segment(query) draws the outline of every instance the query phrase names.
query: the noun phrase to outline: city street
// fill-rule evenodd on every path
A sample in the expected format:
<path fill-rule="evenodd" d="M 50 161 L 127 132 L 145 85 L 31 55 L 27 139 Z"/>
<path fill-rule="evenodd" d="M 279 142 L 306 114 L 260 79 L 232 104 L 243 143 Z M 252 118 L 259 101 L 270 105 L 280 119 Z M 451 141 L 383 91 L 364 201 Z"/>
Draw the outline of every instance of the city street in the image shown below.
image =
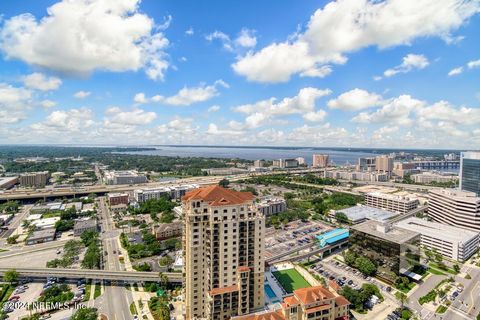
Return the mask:
<path fill-rule="evenodd" d="M 103 251 L 107 253 L 103 255 L 104 259 L 104 269 L 120 271 L 125 269 L 124 265 L 121 264 L 118 257 L 119 252 L 120 252 L 118 243 L 119 231 L 115 230 L 115 226 L 108 208 L 104 197 L 100 197 L 98 204 L 98 214 L 101 219 L 102 230 L 106 233 L 101 233 L 101 237 L 103 245 Z M 132 318 L 129 307 L 133 300 L 131 291 L 127 290 L 123 287 L 119 286 L 110 286 L 108 284 L 104 286 L 104 292 L 95 302 L 95 306 L 99 309 L 99 313 L 107 315 L 109 319 L 120 320 L 126 320 Z"/>

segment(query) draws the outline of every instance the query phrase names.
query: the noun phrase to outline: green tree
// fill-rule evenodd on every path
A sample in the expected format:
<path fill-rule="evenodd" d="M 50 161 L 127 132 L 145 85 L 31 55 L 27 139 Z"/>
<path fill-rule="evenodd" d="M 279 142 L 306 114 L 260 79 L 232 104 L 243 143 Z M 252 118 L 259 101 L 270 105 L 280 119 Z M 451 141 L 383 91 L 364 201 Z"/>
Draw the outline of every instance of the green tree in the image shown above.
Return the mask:
<path fill-rule="evenodd" d="M 3 275 L 3 281 L 8 283 L 12 284 L 17 282 L 19 277 L 19 273 L 15 270 L 17 269 L 11 269 L 6 271 L 5 271 Z"/>
<path fill-rule="evenodd" d="M 341 212 L 338 212 L 335 214 L 335 218 L 338 222 L 343 223 L 349 223 L 349 220 L 345 213 Z"/>
<path fill-rule="evenodd" d="M 362 274 L 367 275 L 373 275 L 375 274 L 377 270 L 376 266 L 371 260 L 366 257 L 360 256 L 355 259 L 355 263 L 354 265 Z"/>
<path fill-rule="evenodd" d="M 348 251 L 344 251 L 343 256 L 346 264 L 350 266 L 354 266 L 357 255 L 353 252 L 349 250 Z"/>
<path fill-rule="evenodd" d="M 457 273 L 459 273 L 461 269 L 459 265 L 458 264 L 454 264 L 453 266 L 453 270 Z"/>
<path fill-rule="evenodd" d="M 8 243 L 6 244 L 16 244 L 17 242 L 18 237 L 19 239 L 19 235 L 16 235 L 8 237 L 6 242 Z"/>
<path fill-rule="evenodd" d="M 400 301 L 402 309 L 403 309 L 404 305 L 408 300 L 408 299 L 407 295 L 401 292 L 398 292 L 396 295 L 397 299 Z"/>
<path fill-rule="evenodd" d="M 163 256 L 165 257 L 160 258 L 159 262 L 160 266 L 164 266 L 168 267 L 174 262 L 172 258 L 168 255 Z"/>
<path fill-rule="evenodd" d="M 98 313 L 96 308 L 85 308 L 83 309 L 78 309 L 75 313 L 71 318 L 71 320 L 97 320 L 98 316 Z"/>
<path fill-rule="evenodd" d="M 164 288 L 167 287 L 168 283 L 169 283 L 169 279 L 168 278 L 164 273 L 160 272 L 159 275 L 159 279 L 160 283 Z"/>
<path fill-rule="evenodd" d="M 228 179 L 224 179 L 220 180 L 218 184 L 220 184 L 218 185 L 224 188 L 227 188 L 230 183 Z"/>

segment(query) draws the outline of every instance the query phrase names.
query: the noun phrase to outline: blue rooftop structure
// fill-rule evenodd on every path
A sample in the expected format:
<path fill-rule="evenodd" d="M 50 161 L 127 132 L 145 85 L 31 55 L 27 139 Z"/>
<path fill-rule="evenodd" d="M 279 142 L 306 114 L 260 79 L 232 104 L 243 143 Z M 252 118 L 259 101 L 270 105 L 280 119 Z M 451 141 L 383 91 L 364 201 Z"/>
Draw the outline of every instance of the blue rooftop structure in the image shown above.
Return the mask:
<path fill-rule="evenodd" d="M 347 239 L 349 236 L 349 230 L 341 228 L 338 228 L 321 234 L 316 236 L 317 240 L 319 241 L 320 247 L 324 247 L 327 245 L 329 245 L 341 240 Z"/>

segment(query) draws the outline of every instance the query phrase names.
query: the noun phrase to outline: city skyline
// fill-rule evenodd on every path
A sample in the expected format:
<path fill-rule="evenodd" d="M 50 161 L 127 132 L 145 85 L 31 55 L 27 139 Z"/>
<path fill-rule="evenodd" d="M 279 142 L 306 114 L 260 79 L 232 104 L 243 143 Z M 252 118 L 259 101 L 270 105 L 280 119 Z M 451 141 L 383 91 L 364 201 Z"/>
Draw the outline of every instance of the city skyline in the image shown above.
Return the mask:
<path fill-rule="evenodd" d="M 4 1 L 0 6 L 0 68 L 0 143 L 43 143 L 247 145 L 398 148 L 480 149 L 480 89 L 477 85 L 480 73 L 480 60 L 478 34 L 480 5 L 478 1 L 433 0 L 372 2 L 347 0 L 294 3 L 263 2 L 256 5 L 254 13 L 249 3 L 198 3 L 191 1 L 164 3 L 149 0 L 95 1 Z"/>

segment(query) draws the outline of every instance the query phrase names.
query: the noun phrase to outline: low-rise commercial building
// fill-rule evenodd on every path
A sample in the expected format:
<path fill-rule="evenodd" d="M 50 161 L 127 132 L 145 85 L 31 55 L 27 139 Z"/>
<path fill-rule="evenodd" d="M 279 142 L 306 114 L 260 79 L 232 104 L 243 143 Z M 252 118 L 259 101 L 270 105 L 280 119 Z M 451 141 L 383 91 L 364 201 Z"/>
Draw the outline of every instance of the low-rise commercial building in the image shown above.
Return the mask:
<path fill-rule="evenodd" d="M 168 199 L 180 200 L 188 191 L 193 190 L 199 188 L 199 184 L 190 184 L 186 185 L 179 185 L 175 186 L 163 187 L 144 189 L 140 189 L 134 190 L 134 198 L 136 202 L 141 203 L 153 199 L 167 198 Z"/>
<path fill-rule="evenodd" d="M 19 182 L 21 186 L 28 187 L 43 187 L 47 184 L 49 176 L 49 172 L 48 171 L 44 171 L 42 172 L 22 173 L 19 177 Z"/>
<path fill-rule="evenodd" d="M 255 160 L 254 163 L 254 167 L 264 167 L 266 162 L 264 161 L 266 160 Z"/>
<path fill-rule="evenodd" d="M 347 171 L 339 170 L 334 170 L 325 172 L 325 177 L 328 178 L 347 180 L 351 181 L 352 180 L 364 181 L 377 182 L 384 182 L 388 181 L 388 174 L 384 173 L 376 172 Z"/>
<path fill-rule="evenodd" d="M 19 182 L 18 177 L 0 177 L 0 189 L 8 189 L 12 187 Z"/>
<path fill-rule="evenodd" d="M 0 226 L 2 226 L 9 223 L 13 217 L 15 215 L 11 214 L 0 214 Z"/>
<path fill-rule="evenodd" d="M 452 259 L 463 262 L 471 256 L 478 250 L 480 238 L 480 233 L 468 230 L 435 222 L 427 221 L 419 218 L 411 217 L 394 224 L 398 227 L 420 233 L 421 237 L 421 245 L 429 249 L 434 249 L 446 257 Z"/>
<path fill-rule="evenodd" d="M 157 240 L 163 240 L 179 236 L 181 236 L 183 231 L 183 223 L 181 222 L 174 222 L 172 223 L 164 223 L 154 229 L 154 234 Z"/>
<path fill-rule="evenodd" d="M 97 219 L 89 219 L 87 220 L 79 220 L 75 222 L 74 229 L 74 235 L 76 236 L 80 236 L 86 231 L 98 231 Z"/>
<path fill-rule="evenodd" d="M 358 205 L 352 207 L 336 210 L 331 210 L 329 214 L 330 218 L 335 218 L 337 213 L 342 213 L 346 216 L 350 223 L 354 224 L 358 224 L 363 222 L 367 220 L 375 220 L 380 222 L 384 222 L 392 218 L 398 214 L 385 210 L 362 205 Z"/>
<path fill-rule="evenodd" d="M 420 172 L 420 170 L 416 168 L 416 164 L 409 162 L 396 162 L 394 163 L 393 172 L 394 174 L 402 178 L 406 175 Z"/>
<path fill-rule="evenodd" d="M 31 221 L 31 225 L 33 225 L 38 229 L 46 229 L 55 228 L 56 223 L 59 221 L 60 221 L 60 217 L 49 217 L 51 218 L 47 218 L 35 220 Z"/>
<path fill-rule="evenodd" d="M 420 233 L 394 226 L 388 223 L 379 222 L 374 220 L 368 220 L 360 224 L 353 226 L 350 230 L 350 235 L 349 239 L 350 245 L 350 250 L 359 255 L 368 257 L 378 266 L 377 275 L 380 279 L 390 284 L 394 283 L 398 276 L 408 276 L 416 280 L 421 280 L 420 276 L 412 273 L 411 270 L 416 266 L 420 266 Z"/>
<path fill-rule="evenodd" d="M 439 183 L 446 183 L 459 180 L 458 179 L 458 175 L 450 173 L 444 173 L 426 172 L 422 172 L 424 173 L 411 175 L 411 179 L 416 183 L 424 184 Z"/>
<path fill-rule="evenodd" d="M 127 171 L 104 171 L 104 182 L 109 185 L 133 184 L 139 184 L 148 182 L 147 176 L 138 174 L 138 172 L 134 170 L 129 170 Z"/>
<path fill-rule="evenodd" d="M 376 208 L 384 209 L 391 212 L 403 214 L 415 209 L 418 207 L 419 203 L 418 199 L 414 199 L 407 196 L 403 196 L 392 194 L 388 194 L 377 192 L 367 193 L 365 196 L 365 205 Z"/>
<path fill-rule="evenodd" d="M 282 303 L 278 305 L 277 309 L 259 312 L 241 316 L 232 317 L 232 320 L 312 320 L 349 320 L 349 310 L 350 302 L 342 296 L 336 293 L 335 290 L 326 288 L 322 286 L 315 286 L 294 290 L 293 294 L 284 298 Z"/>
<path fill-rule="evenodd" d="M 116 214 L 125 213 L 126 213 L 128 209 L 128 205 L 121 203 L 119 204 L 113 205 L 110 207 L 110 211 Z"/>
<path fill-rule="evenodd" d="M 278 160 L 273 160 L 273 165 L 274 167 L 283 168 L 294 168 L 298 167 L 299 163 L 298 163 L 297 159 L 276 159 Z"/>
<path fill-rule="evenodd" d="M 31 215 L 32 214 L 38 214 L 45 213 L 51 211 L 61 211 L 65 210 L 65 205 L 61 202 L 51 202 L 49 203 L 41 204 L 37 204 L 33 206 L 30 210 Z"/>
<path fill-rule="evenodd" d="M 109 193 L 108 196 L 109 204 L 112 206 L 120 204 L 123 204 L 128 205 L 129 201 L 129 197 L 128 193 Z"/>
<path fill-rule="evenodd" d="M 283 212 L 287 210 L 287 207 L 285 199 L 281 198 L 265 198 L 260 201 L 260 202 L 256 204 L 257 208 L 266 216 Z"/>
<path fill-rule="evenodd" d="M 52 241 L 55 239 L 55 229 L 53 228 L 49 228 L 43 230 L 35 231 L 27 238 L 26 243 L 27 245 L 31 245 L 41 243 Z"/>
<path fill-rule="evenodd" d="M 434 221 L 445 224 L 471 230 L 476 232 L 480 232 L 480 197 L 477 197 L 474 192 L 462 191 L 451 189 L 440 189 L 438 190 L 430 190 L 429 194 L 428 209 L 428 216 Z"/>

